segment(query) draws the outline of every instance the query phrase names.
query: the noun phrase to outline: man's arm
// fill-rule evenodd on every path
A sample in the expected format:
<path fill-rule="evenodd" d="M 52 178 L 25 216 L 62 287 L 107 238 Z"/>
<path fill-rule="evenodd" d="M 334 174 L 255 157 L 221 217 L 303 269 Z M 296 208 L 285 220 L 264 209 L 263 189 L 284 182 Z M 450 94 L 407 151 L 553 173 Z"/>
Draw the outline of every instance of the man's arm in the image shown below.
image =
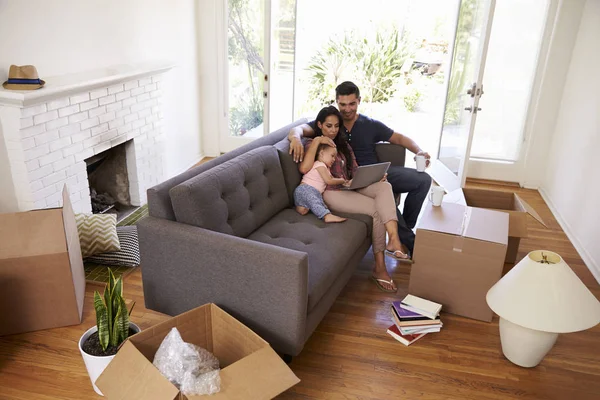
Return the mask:
<path fill-rule="evenodd" d="M 394 132 L 389 140 L 390 143 L 395 144 L 401 145 L 416 155 L 424 155 L 427 161 L 427 167 L 430 163 L 430 155 L 426 151 L 422 150 L 414 140 L 408 137 L 397 132 Z"/>
<path fill-rule="evenodd" d="M 304 157 L 304 147 L 302 146 L 301 137 L 314 137 L 315 133 L 313 129 L 310 125 L 306 124 L 302 124 L 291 128 L 287 138 L 290 142 L 290 147 L 289 154 L 292 155 L 295 162 L 302 162 Z"/>

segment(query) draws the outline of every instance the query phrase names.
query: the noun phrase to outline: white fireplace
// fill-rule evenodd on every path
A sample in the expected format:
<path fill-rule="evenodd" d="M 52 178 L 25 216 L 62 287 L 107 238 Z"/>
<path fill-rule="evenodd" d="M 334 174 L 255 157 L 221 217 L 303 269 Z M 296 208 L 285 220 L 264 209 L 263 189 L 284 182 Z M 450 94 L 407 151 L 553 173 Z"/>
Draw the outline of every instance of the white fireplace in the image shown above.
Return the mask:
<path fill-rule="evenodd" d="M 154 63 L 136 67 L 126 66 L 92 72 L 69 77 L 47 78 L 45 88 L 33 91 L 10 91 L 0 88 L 0 212 L 24 211 L 60 206 L 62 185 L 67 184 L 75 212 L 92 212 L 88 177 L 85 160 L 128 141 L 126 159 L 131 205 L 143 205 L 146 201 L 146 189 L 164 180 L 164 134 L 161 124 L 161 76 L 172 67 L 164 63 Z"/>

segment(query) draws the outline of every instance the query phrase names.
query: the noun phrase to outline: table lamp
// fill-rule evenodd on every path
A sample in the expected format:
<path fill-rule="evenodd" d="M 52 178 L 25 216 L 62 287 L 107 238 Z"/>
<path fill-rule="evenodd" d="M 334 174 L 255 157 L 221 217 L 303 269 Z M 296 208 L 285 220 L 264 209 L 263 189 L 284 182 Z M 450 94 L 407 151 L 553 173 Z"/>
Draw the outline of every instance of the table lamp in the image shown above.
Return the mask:
<path fill-rule="evenodd" d="M 531 252 L 516 265 L 488 291 L 486 298 L 488 305 L 500 318 L 499 325 L 502 350 L 505 356 L 512 362 L 523 367 L 533 367 L 539 364 L 555 343 L 559 333 L 575 332 L 590 328 L 600 323 L 600 303 L 558 254 L 544 250 L 537 250 Z"/>

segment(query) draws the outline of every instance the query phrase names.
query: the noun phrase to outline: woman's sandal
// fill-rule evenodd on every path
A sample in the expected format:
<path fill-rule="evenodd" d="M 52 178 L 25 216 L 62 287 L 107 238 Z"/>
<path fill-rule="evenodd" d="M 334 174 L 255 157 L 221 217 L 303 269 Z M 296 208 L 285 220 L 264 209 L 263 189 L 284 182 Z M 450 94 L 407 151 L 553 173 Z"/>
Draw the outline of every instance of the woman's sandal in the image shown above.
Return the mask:
<path fill-rule="evenodd" d="M 400 250 L 391 251 L 386 249 L 385 254 L 391 257 L 400 262 L 412 264 L 413 262 L 409 254 L 404 253 Z M 404 257 L 398 256 L 397 253 L 401 253 Z"/>
<path fill-rule="evenodd" d="M 389 289 L 383 286 L 382 283 L 385 283 L 393 287 L 394 287 L 394 284 L 393 279 L 387 280 L 383 279 L 379 279 L 372 275 L 371 278 L 376 284 L 379 289 L 384 292 L 392 293 L 396 293 L 398 288 L 394 289 Z"/>

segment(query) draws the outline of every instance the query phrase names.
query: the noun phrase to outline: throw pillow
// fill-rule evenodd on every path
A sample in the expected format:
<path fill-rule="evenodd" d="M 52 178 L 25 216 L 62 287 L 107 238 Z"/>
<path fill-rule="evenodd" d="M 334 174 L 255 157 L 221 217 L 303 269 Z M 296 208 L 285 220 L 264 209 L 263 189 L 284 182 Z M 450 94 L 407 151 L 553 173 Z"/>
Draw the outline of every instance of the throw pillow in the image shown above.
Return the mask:
<path fill-rule="evenodd" d="M 119 250 L 120 248 L 119 241 L 116 230 L 116 214 L 76 214 L 75 217 L 81 246 L 81 250 L 83 258 L 91 256 L 95 254 Z"/>
<path fill-rule="evenodd" d="M 116 229 L 120 244 L 120 250 L 112 252 L 108 252 L 95 255 L 85 259 L 86 262 L 91 262 L 104 265 L 134 267 L 139 266 L 140 262 L 139 246 L 136 226 L 117 226 Z"/>

